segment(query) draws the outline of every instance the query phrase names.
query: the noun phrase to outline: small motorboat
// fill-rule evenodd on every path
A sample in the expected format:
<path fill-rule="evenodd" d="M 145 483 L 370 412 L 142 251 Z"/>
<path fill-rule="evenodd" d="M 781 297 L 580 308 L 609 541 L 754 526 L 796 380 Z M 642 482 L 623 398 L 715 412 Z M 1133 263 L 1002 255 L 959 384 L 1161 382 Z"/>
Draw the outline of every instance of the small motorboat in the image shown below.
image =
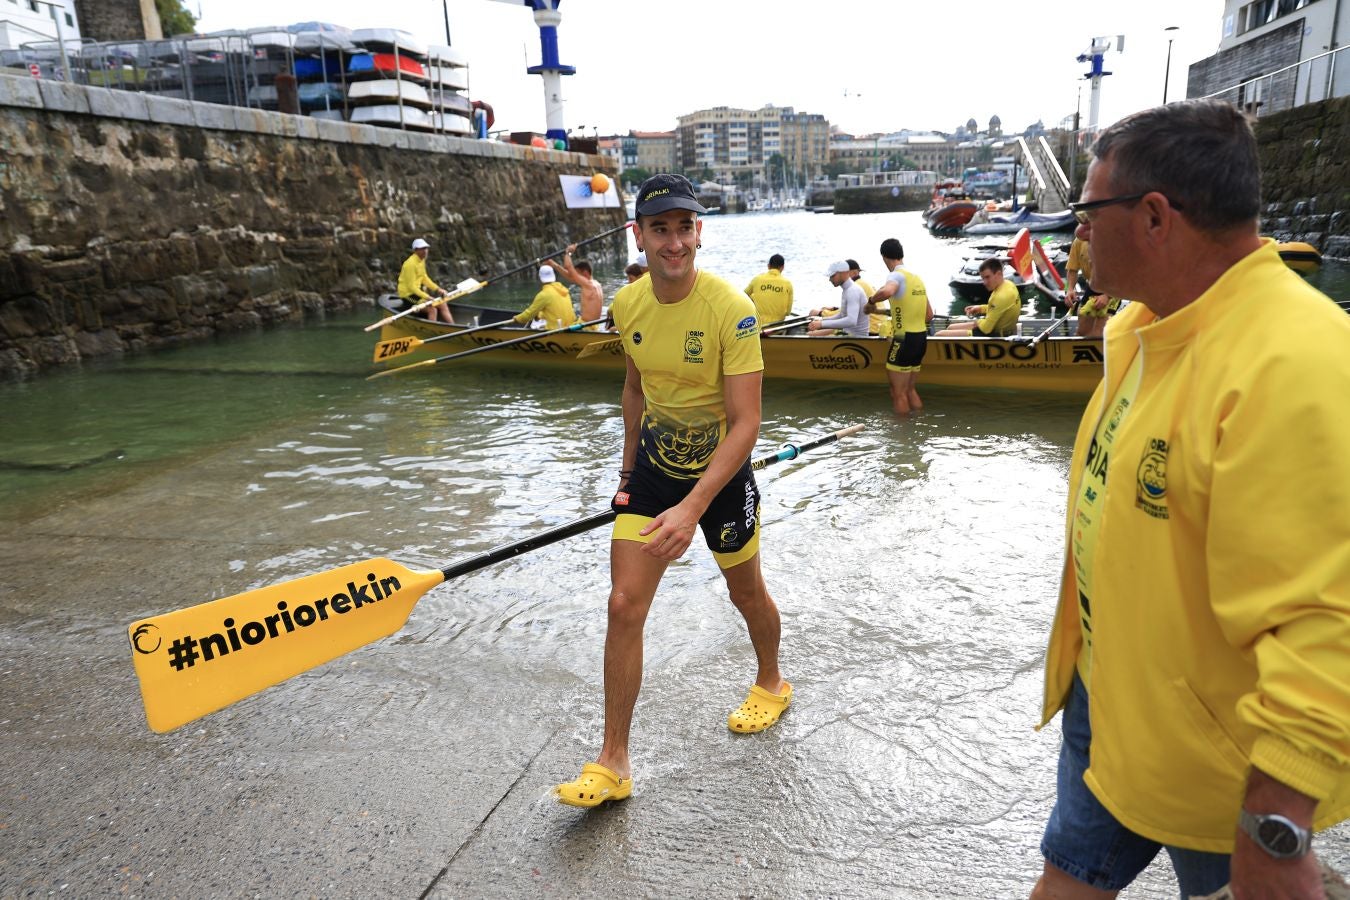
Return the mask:
<path fill-rule="evenodd" d="M 433 103 L 426 88 L 419 84 L 399 79 L 376 79 L 354 82 L 347 87 L 347 99 L 354 104 L 397 104 L 401 98 L 403 104 L 430 109 Z"/>
<path fill-rule="evenodd" d="M 349 119 L 352 123 L 399 127 L 404 127 L 431 130 L 433 126 L 431 115 L 425 110 L 411 105 L 381 104 L 356 107 L 351 110 Z"/>
<path fill-rule="evenodd" d="M 401 56 L 416 56 L 419 60 L 427 57 L 428 47 L 409 32 L 397 29 L 381 28 L 354 30 L 351 34 L 351 41 L 371 52 L 386 52 L 392 55 L 396 51 Z"/>
<path fill-rule="evenodd" d="M 966 200 L 953 200 L 932 209 L 925 215 L 929 229 L 936 234 L 959 234 L 962 229 L 983 205 L 974 201 Z"/>
<path fill-rule="evenodd" d="M 1025 228 L 1033 232 L 1043 232 L 1069 230 L 1076 226 L 1076 219 L 1071 209 L 1059 213 L 1045 214 L 1033 212 L 1027 207 L 1023 207 L 1015 213 L 1008 215 L 990 214 L 986 211 L 978 211 L 962 229 L 963 233 L 973 235 L 1015 233 Z"/>
<path fill-rule="evenodd" d="M 348 75 L 354 79 L 364 77 L 382 77 L 394 75 L 419 81 L 426 81 L 426 68 L 423 63 L 409 56 L 401 55 L 396 58 L 393 53 L 359 53 L 350 57 L 347 68 Z"/>

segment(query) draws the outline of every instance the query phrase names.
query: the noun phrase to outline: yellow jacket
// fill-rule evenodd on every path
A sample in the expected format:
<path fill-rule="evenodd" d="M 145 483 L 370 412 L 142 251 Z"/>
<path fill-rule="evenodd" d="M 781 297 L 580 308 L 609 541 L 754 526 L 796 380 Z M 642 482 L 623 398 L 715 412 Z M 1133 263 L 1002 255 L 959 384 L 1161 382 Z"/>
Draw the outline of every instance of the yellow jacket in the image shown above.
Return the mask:
<path fill-rule="evenodd" d="M 440 287 L 428 277 L 425 261 L 414 251 L 405 261 L 401 268 L 397 289 L 398 296 L 405 299 L 411 298 L 426 299 L 431 299 L 431 295 L 423 289 L 424 284 L 434 290 L 441 291 Z"/>
<path fill-rule="evenodd" d="M 1344 469 L 1350 454 L 1350 318 L 1289 270 L 1269 243 L 1231 268 L 1196 301 L 1161 321 L 1137 302 L 1113 319 L 1106 332 L 1106 373 L 1079 427 L 1070 474 L 1069 497 L 1077 497 L 1086 454 L 1101 415 L 1137 352 L 1144 355 L 1140 388 L 1111 448 L 1092 572 L 1091 764 L 1084 778 L 1096 797 L 1127 827 L 1153 840 L 1211 852 L 1230 853 L 1249 765 L 1319 800 L 1315 827 L 1324 828 L 1350 815 L 1350 480 Z M 1074 569 L 1068 553 L 1047 657 L 1043 726 L 1068 696 L 1081 639 Z M 1071 547 L 1074 504 L 1071 500 L 1065 538 Z"/>
<path fill-rule="evenodd" d="M 577 320 L 569 291 L 565 286 L 554 281 L 543 285 L 528 308 L 513 318 L 516 323 L 525 324 L 536 318 L 545 319 L 547 330 L 554 330 L 574 324 Z"/>

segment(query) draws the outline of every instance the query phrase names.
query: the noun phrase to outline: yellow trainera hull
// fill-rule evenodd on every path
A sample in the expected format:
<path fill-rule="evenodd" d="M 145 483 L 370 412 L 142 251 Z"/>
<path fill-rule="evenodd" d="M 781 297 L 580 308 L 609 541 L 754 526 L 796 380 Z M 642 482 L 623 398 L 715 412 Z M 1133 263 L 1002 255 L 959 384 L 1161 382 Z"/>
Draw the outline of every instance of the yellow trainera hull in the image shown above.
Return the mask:
<path fill-rule="evenodd" d="M 1102 377 L 1102 340 L 1095 338 L 1049 337 L 1032 346 L 1029 337 L 1018 341 L 930 337 L 918 383 L 922 384 L 1088 394 Z M 770 335 L 762 337 L 766 378 L 838 383 L 886 385 L 886 360 L 890 338 L 810 338 L 803 335 Z M 472 363 L 486 363 L 502 366 L 534 366 L 577 371 L 623 373 L 624 367 L 622 348 L 617 341 L 602 351 L 579 360 L 576 354 L 593 342 L 613 340 L 615 333 L 567 332 L 443 363 L 434 368 L 445 368 Z M 528 336 L 525 328 L 503 328 L 480 331 L 462 338 L 450 337 L 377 364 L 389 368 Z M 437 323 L 406 317 L 383 327 L 379 341 L 436 337 L 465 330 L 465 326 Z"/>

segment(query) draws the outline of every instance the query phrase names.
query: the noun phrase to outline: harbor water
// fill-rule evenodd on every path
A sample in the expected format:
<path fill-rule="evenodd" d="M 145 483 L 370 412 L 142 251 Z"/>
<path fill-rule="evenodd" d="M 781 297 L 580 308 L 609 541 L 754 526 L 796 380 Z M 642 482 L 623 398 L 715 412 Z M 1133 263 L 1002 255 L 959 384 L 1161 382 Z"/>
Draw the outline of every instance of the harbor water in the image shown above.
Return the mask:
<path fill-rule="evenodd" d="M 548 793 L 599 751 L 609 533 L 597 530 L 456 579 L 424 595 L 401 632 L 165 735 L 146 728 L 125 629 L 134 620 L 379 556 L 430 569 L 604 509 L 617 482 L 622 436 L 618 378 L 518 372 L 486 362 L 369 381 L 374 309 L 1 383 L 0 524 L 0 895 L 512 897 L 529 896 L 1025 897 L 1040 870 L 1039 836 L 1053 799 L 1058 724 L 1037 732 L 1043 655 L 1061 565 L 1068 456 L 1085 397 L 923 387 L 924 414 L 896 421 L 884 388 L 766 382 L 760 452 L 858 423 L 863 433 L 762 472 L 764 574 L 783 615 L 783 666 L 797 697 L 780 724 L 758 736 L 731 735 L 724 724 L 754 678 L 754 656 L 713 561 L 699 541 L 668 571 L 647 625 L 644 684 L 633 730 L 635 797 L 590 813 L 559 806 Z M 962 243 L 929 237 L 917 213 L 840 217 L 788 212 L 707 218 L 699 264 L 741 286 L 782 252 L 800 312 L 835 299 L 823 272 L 833 259 L 855 257 L 874 286 L 885 278 L 877 246 L 895 236 L 936 295 L 967 253 Z M 1175 896 L 1164 855 L 1125 898 Z M 1320 852 L 1343 871 L 1350 867 L 1350 832 L 1343 826 L 1317 839 Z M 521 309 L 535 288 L 525 280 L 485 290 L 482 303 Z M 1346 300 L 1345 266 L 1321 273 Z M 623 275 L 598 272 L 611 296 Z"/>

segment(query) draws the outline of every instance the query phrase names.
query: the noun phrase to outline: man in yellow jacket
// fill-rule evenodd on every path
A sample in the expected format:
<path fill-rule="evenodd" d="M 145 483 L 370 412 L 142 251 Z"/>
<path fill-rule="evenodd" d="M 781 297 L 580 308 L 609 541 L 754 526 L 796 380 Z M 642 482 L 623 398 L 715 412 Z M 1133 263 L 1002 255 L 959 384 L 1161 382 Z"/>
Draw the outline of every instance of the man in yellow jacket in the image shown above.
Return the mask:
<path fill-rule="evenodd" d="M 429 253 L 429 243 L 420 237 L 411 242 L 412 253 L 404 262 L 401 268 L 397 288 L 398 296 L 410 306 L 433 298 L 427 289 L 434 291 L 441 297 L 447 296 L 447 292 L 429 278 L 426 266 L 426 259 Z M 444 304 L 434 304 L 423 309 L 422 315 L 435 322 L 438 318 L 448 323 L 453 321 L 450 311 Z"/>
<path fill-rule="evenodd" d="M 1080 424 L 1070 474 L 1063 580 L 1047 656 L 1043 725 L 1064 709 L 1056 798 L 1041 848 L 1046 861 L 1033 898 L 1113 898 L 1165 847 L 1184 896 L 1211 894 L 1230 881 L 1237 898 L 1323 898 L 1311 833 L 1350 816 L 1350 481 L 1342 469 L 1350 453 L 1350 318 L 1285 266 L 1271 243 L 1259 238 L 1260 185 L 1255 135 L 1238 109 L 1217 101 L 1186 101 L 1134 114 L 1101 133 L 1083 190 L 1077 236 L 1091 243 L 1094 288 L 1134 300 L 1106 328 L 1105 375 Z"/>
<path fill-rule="evenodd" d="M 578 321 L 568 289 L 557 281 L 556 274 L 553 268 L 546 264 L 538 269 L 538 276 L 542 286 L 529 307 L 511 320 L 522 325 L 537 319 L 543 320 L 545 330 L 555 330 L 569 326 Z"/>

